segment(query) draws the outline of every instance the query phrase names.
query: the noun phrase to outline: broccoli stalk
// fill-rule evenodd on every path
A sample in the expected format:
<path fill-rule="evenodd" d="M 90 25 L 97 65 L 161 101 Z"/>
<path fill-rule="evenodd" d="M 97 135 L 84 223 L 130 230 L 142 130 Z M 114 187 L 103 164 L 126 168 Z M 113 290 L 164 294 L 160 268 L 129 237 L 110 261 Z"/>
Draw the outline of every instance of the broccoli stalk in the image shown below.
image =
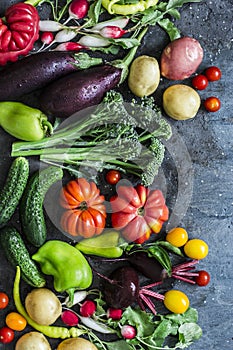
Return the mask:
<path fill-rule="evenodd" d="M 51 137 L 35 142 L 15 142 L 12 146 L 12 156 L 26 156 L 39 155 L 42 162 L 57 165 L 69 170 L 73 173 L 79 173 L 78 166 L 94 168 L 98 171 L 115 167 L 125 172 L 133 174 L 141 178 L 142 183 L 147 186 L 151 185 L 157 172 L 163 161 L 165 149 L 161 139 L 166 140 L 170 138 L 172 132 L 169 124 L 162 116 L 161 112 L 154 104 L 152 98 L 143 98 L 141 104 L 137 104 L 134 100 L 131 104 L 125 104 L 121 94 L 114 91 L 107 93 L 102 104 L 91 110 L 89 114 L 77 120 L 72 118 L 67 125 L 60 127 Z"/>

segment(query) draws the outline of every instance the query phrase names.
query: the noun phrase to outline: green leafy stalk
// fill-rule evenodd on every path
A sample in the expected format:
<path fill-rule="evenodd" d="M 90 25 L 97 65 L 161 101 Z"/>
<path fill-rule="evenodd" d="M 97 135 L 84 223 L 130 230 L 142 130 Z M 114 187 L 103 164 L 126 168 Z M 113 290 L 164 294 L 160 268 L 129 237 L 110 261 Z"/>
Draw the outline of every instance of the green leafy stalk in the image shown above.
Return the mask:
<path fill-rule="evenodd" d="M 154 106 L 151 99 L 144 99 L 142 104 L 137 105 L 135 102 L 125 105 L 121 94 L 113 91 L 106 93 L 103 103 L 92 109 L 89 114 L 84 117 L 77 120 L 76 116 L 56 130 L 52 136 L 36 142 L 17 142 L 12 144 L 12 156 L 20 155 L 25 156 L 39 155 L 41 161 L 51 164 L 57 165 L 63 168 L 72 167 L 71 171 L 74 172 L 78 170 L 73 168 L 80 166 L 94 168 L 98 171 L 102 171 L 104 168 L 108 169 L 112 166 L 122 171 L 133 174 L 141 178 L 143 184 L 147 186 L 151 185 L 157 172 L 163 161 L 165 148 L 160 139 L 168 139 L 171 135 L 171 127 L 162 116 L 160 110 Z"/>

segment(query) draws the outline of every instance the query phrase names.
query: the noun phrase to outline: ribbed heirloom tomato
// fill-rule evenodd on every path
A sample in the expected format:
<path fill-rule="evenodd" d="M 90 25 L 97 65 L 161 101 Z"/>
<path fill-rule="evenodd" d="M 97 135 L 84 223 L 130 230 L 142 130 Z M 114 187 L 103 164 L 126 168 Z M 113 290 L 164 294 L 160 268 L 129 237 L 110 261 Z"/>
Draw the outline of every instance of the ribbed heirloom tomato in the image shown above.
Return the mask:
<path fill-rule="evenodd" d="M 141 244 L 150 238 L 151 233 L 159 233 L 163 224 L 168 218 L 169 212 L 165 202 L 164 196 L 160 190 L 151 190 L 141 185 L 137 185 L 135 188 L 132 186 L 119 186 L 117 189 L 117 195 L 112 197 L 110 200 L 112 209 L 111 219 L 113 228 L 121 231 L 124 238 L 128 241 L 132 241 Z"/>
<path fill-rule="evenodd" d="M 89 182 L 83 178 L 79 178 L 69 182 L 61 191 L 60 196 L 60 203 L 62 207 L 66 209 L 62 215 L 61 220 L 61 227 L 68 233 L 73 236 L 80 236 L 87 238 L 100 234 L 104 230 L 106 219 L 106 208 L 104 204 L 105 197 L 101 195 L 99 190 L 94 182 Z"/>

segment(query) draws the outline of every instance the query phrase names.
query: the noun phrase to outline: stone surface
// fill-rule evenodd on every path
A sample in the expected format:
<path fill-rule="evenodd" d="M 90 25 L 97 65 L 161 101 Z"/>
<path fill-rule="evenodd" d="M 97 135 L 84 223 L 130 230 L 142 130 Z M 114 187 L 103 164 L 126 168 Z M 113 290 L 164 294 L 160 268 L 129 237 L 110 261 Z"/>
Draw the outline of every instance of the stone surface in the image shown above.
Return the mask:
<path fill-rule="evenodd" d="M 210 65 L 216 65 L 221 68 L 223 75 L 219 82 L 210 83 L 208 88 L 200 94 L 203 99 L 211 95 L 216 95 L 221 99 L 222 107 L 218 113 L 208 113 L 201 108 L 196 118 L 190 121 L 178 122 L 171 121 L 177 136 L 178 148 L 168 155 L 160 178 L 166 183 L 168 203 L 173 210 L 177 199 L 178 201 L 176 208 L 181 224 L 185 226 L 191 238 L 201 238 L 209 244 L 209 256 L 198 264 L 200 268 L 209 271 L 211 278 L 210 284 L 206 287 L 197 287 L 177 282 L 173 285 L 189 294 L 192 306 L 198 309 L 199 315 L 199 323 L 203 330 L 203 337 L 191 346 L 189 350 L 217 350 L 221 349 L 228 350 L 233 349 L 232 331 L 233 325 L 233 242 L 233 119 L 232 102 L 233 90 L 232 86 L 233 58 L 232 46 L 233 42 L 233 30 L 232 21 L 233 5 L 232 0 L 220 1 L 213 1 L 207 0 L 200 3 L 185 4 L 181 11 L 181 18 L 177 23 L 182 35 L 189 35 L 199 40 L 205 52 L 205 56 L 199 71 Z M 159 58 L 162 49 L 168 41 L 167 37 L 158 27 L 149 31 L 138 53 L 144 53 Z M 2 186 L 10 163 L 10 150 L 12 139 L 0 129 L 0 186 Z M 7 262 L 0 247 L 0 290 L 7 291 L 11 295 L 14 272 Z M 178 183 L 185 177 L 185 172 L 177 181 L 176 177 L 183 169 L 183 164 L 168 162 L 178 158 L 181 151 L 187 155 L 187 160 L 193 169 L 189 174 L 192 178 L 186 179 L 186 183 Z M 162 79 L 160 86 L 155 95 L 156 102 L 161 103 L 162 91 L 172 83 Z M 3 15 L 3 10 L 10 3 L 17 2 L 2 0 L 0 4 L 0 14 Z M 0 327 L 4 325 L 4 319 L 5 311 L 0 311 Z M 183 210 L 184 217 L 179 216 L 182 210 L 182 199 L 186 202 L 187 209 Z M 12 343 L 5 346 L 1 344 L 0 349 L 13 349 Z M 19 228 L 17 213 L 13 223 Z M 124 85 L 121 90 L 128 94 L 128 86 Z M 33 160 L 32 168 L 38 164 Z M 12 300 L 9 310 L 13 310 Z M 54 232 L 54 228 L 50 227 L 50 232 Z M 29 96 L 24 101 L 31 101 Z"/>

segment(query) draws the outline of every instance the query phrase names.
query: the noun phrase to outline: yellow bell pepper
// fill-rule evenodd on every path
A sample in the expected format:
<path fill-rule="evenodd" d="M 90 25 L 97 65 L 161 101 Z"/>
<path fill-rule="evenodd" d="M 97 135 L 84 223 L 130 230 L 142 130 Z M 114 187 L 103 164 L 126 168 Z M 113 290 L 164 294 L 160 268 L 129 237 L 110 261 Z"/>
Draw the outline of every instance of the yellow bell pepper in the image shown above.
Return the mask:
<path fill-rule="evenodd" d="M 142 12 L 150 7 L 154 6 L 157 4 L 158 0 L 140 0 L 136 3 L 128 4 L 118 4 L 116 3 L 120 0 L 102 0 L 102 5 L 109 13 L 110 14 L 124 15 L 125 16 L 135 14 L 139 12 Z"/>

